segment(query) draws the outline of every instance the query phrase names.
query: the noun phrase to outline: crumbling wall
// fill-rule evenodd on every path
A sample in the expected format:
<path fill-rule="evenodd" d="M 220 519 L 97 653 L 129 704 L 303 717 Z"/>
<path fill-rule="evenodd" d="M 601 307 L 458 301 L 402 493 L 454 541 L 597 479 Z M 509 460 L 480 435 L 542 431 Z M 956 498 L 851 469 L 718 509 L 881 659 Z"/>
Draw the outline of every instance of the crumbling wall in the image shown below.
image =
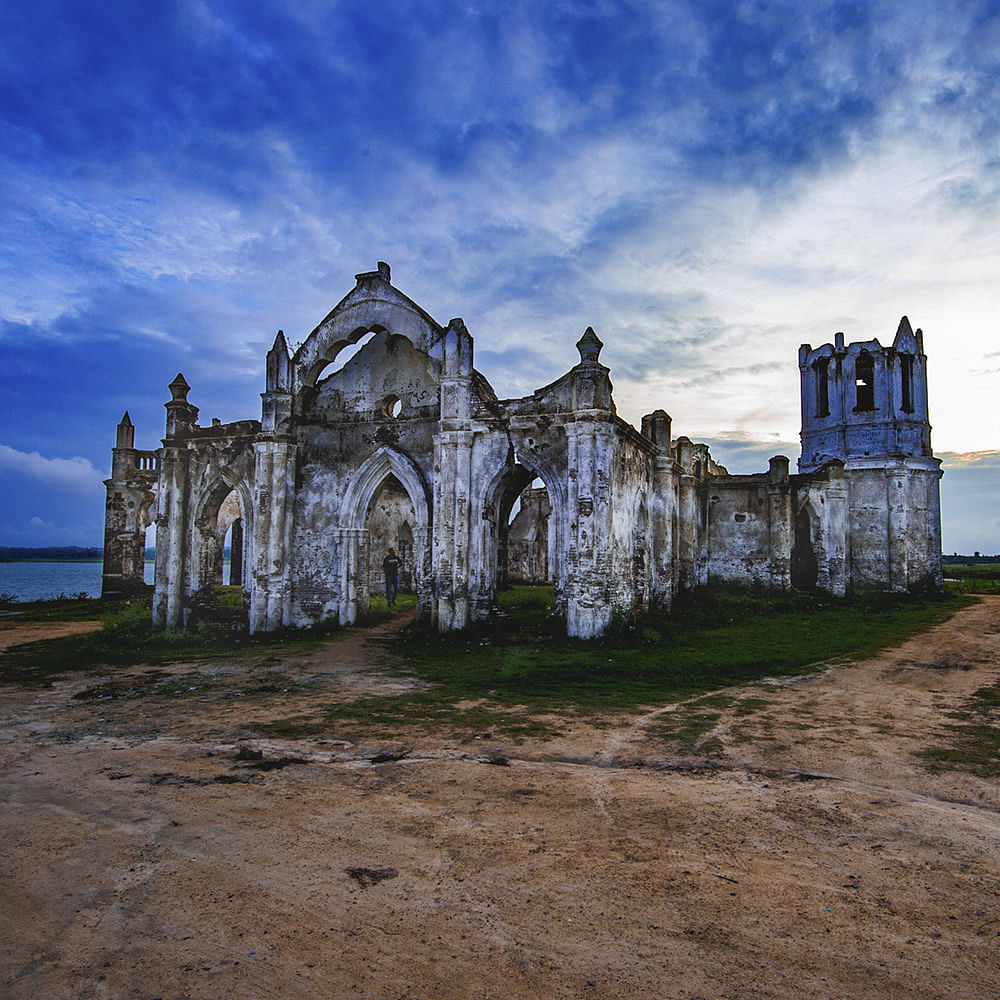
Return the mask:
<path fill-rule="evenodd" d="M 134 448 L 134 426 L 127 411 L 117 429 L 116 445 L 112 455 L 112 475 L 106 482 L 105 523 L 102 598 L 115 598 L 135 595 L 148 590 L 144 579 L 146 531 L 155 516 L 156 501 L 159 490 L 159 454 L 154 451 L 141 451 Z"/>
<path fill-rule="evenodd" d="M 706 566 L 709 580 L 724 581 L 746 586 L 785 588 L 791 585 L 792 499 L 787 457 L 772 458 L 769 473 L 745 476 L 708 476 L 703 487 L 707 495 L 707 527 Z"/>
<path fill-rule="evenodd" d="M 162 449 L 138 452 L 128 415 L 119 426 L 106 504 L 105 593 L 122 593 L 141 586 L 145 526 L 156 511 L 157 558 L 153 616 L 158 624 L 180 626 L 218 578 L 226 529 L 241 526 L 251 630 L 260 631 L 333 619 L 347 624 L 365 612 L 372 588 L 382 586 L 381 560 L 390 544 L 397 548 L 418 595 L 417 615 L 445 632 L 492 615 L 501 578 L 551 579 L 570 635 L 586 638 L 603 633 L 615 613 L 668 607 L 678 591 L 714 581 L 814 588 L 842 595 L 850 586 L 902 590 L 940 584 L 939 462 L 931 456 L 922 334 L 903 319 L 890 349 L 871 341 L 800 348 L 804 447 L 797 476 L 789 476 L 787 458 L 774 458 L 765 474 L 733 476 L 713 461 L 707 445 L 671 435 L 671 418 L 661 409 L 646 415 L 640 432 L 617 417 L 609 371 L 599 360 L 602 344 L 591 328 L 578 341 L 579 362 L 553 382 L 522 398 L 501 400 L 473 363 L 473 339 L 460 318 L 441 326 L 391 284 L 388 265 L 355 276 L 357 284 L 292 354 L 280 330 L 266 358 L 261 420 L 201 427 L 182 375 L 172 382 Z M 522 510 L 510 525 L 511 504 L 523 493 Z M 538 477 L 545 489 L 523 491 Z"/>

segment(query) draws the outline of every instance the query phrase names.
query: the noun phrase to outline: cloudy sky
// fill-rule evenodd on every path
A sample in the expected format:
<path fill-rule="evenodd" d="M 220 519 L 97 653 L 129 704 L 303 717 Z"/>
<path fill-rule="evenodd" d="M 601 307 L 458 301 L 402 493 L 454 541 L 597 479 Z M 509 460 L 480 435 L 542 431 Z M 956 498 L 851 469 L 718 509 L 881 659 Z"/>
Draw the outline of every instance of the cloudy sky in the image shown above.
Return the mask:
<path fill-rule="evenodd" d="M 159 445 L 168 383 L 183 370 L 205 422 L 259 416 L 264 354 L 279 327 L 298 343 L 377 259 L 391 262 L 394 283 L 441 322 L 462 315 L 476 341 L 476 364 L 503 397 L 522 394 L 555 378 L 578 359 L 573 344 L 590 324 L 604 340 L 620 413 L 632 421 L 659 405 L 673 415 L 675 432 L 706 441 L 731 472 L 761 471 L 775 452 L 798 458 L 798 345 L 846 338 L 890 342 L 903 313 L 926 333 L 934 446 L 947 467 L 942 486 L 945 550 L 1000 552 L 1000 0 L 873 2 L 678 0 L 427 1 L 227 0 L 14 0 L 0 15 L 0 545 L 101 544 L 105 479 L 117 421 L 129 409 L 141 448 Z"/>

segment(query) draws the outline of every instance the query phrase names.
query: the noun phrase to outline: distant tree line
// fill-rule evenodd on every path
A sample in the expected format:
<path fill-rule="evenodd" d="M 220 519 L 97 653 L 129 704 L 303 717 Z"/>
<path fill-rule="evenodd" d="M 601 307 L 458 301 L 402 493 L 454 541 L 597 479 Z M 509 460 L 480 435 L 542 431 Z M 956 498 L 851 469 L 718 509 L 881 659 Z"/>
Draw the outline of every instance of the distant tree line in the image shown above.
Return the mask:
<path fill-rule="evenodd" d="M 101 561 L 103 557 L 103 549 L 95 547 L 67 546 L 51 547 L 18 547 L 0 546 L 0 561 Z"/>

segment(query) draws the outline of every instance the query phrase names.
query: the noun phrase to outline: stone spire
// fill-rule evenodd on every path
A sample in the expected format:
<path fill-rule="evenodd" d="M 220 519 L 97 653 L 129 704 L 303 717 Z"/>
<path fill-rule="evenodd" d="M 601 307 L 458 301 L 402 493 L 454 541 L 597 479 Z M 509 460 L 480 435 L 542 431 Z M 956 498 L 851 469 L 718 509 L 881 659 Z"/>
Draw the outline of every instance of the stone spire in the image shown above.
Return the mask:
<path fill-rule="evenodd" d="M 576 346 L 580 354 L 581 359 L 580 363 L 586 365 L 595 365 L 599 363 L 599 355 L 604 345 L 597 336 L 592 327 L 588 327 Z"/>

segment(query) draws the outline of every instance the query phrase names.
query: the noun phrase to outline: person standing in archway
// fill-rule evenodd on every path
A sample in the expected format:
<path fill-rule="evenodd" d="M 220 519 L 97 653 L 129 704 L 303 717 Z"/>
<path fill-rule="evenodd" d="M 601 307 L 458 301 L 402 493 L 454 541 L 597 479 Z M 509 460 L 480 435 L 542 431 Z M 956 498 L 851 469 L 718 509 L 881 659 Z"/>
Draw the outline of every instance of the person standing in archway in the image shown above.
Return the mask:
<path fill-rule="evenodd" d="M 387 606 L 394 606 L 399 587 L 399 572 L 402 560 L 396 555 L 394 548 L 390 547 L 386 556 L 383 561 L 383 569 L 385 577 L 385 586 Z"/>

